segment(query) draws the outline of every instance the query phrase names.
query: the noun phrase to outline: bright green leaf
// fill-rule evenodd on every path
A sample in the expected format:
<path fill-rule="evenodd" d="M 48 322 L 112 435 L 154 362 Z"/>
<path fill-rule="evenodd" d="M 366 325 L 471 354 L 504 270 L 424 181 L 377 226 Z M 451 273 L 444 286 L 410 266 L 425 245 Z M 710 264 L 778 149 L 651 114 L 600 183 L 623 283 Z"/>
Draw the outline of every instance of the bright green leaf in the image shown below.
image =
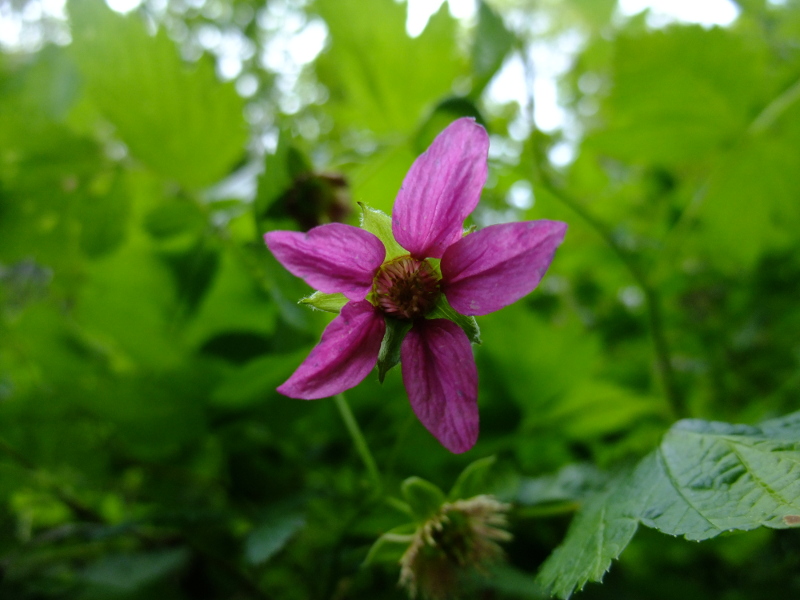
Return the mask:
<path fill-rule="evenodd" d="M 317 310 L 338 314 L 349 300 L 341 293 L 336 293 L 330 294 L 317 291 L 309 296 L 301 299 L 299 303 L 310 307 Z"/>
<path fill-rule="evenodd" d="M 361 227 L 378 237 L 384 245 L 386 250 L 385 262 L 401 256 L 408 255 L 408 251 L 402 248 L 395 239 L 392 230 L 392 221 L 390 216 L 381 211 L 371 208 L 365 204 L 359 203 L 362 209 L 361 222 Z"/>
<path fill-rule="evenodd" d="M 411 131 L 429 105 L 450 92 L 454 80 L 465 71 L 455 43 L 456 25 L 444 6 L 431 18 L 424 32 L 413 40 L 405 32 L 406 13 L 404 6 L 389 0 L 372 0 L 367 11 L 360 0 L 319 0 L 315 6 L 328 25 L 332 46 L 317 60 L 317 72 L 322 82 L 329 88 L 331 99 L 328 105 L 338 123 L 361 129 L 365 127 L 378 134 Z"/>
<path fill-rule="evenodd" d="M 247 131 L 243 115 L 243 102 L 231 84 L 222 84 L 217 80 L 212 62 L 206 58 L 191 67 L 183 63 L 174 44 L 162 29 L 155 37 L 148 35 L 137 15 L 120 16 L 96 0 L 70 1 L 69 8 L 74 39 L 71 48 L 93 100 L 101 111 L 113 124 L 133 155 L 167 177 L 175 179 L 188 188 L 207 186 L 226 176 L 244 153 Z"/>

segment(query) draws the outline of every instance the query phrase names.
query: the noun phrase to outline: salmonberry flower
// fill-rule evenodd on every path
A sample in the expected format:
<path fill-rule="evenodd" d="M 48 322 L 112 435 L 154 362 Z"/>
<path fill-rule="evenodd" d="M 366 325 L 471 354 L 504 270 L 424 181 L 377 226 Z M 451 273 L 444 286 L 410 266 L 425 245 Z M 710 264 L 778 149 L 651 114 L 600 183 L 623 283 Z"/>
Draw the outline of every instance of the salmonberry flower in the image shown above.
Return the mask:
<path fill-rule="evenodd" d="M 290 272 L 321 292 L 305 301 L 322 309 L 342 309 L 322 334 L 321 341 L 278 391 L 287 396 L 300 399 L 317 399 L 331 396 L 358 385 L 377 364 L 381 381 L 386 371 L 399 362 L 411 406 L 422 424 L 449 450 L 458 454 L 471 448 L 478 438 L 477 371 L 470 344 L 479 340 L 474 318 L 506 307 L 537 287 L 566 231 L 565 223 L 543 220 L 493 225 L 465 235 L 462 223 L 477 206 L 487 174 L 488 134 L 471 118 L 461 118 L 450 124 L 412 165 L 397 196 L 391 217 L 365 207 L 362 228 L 336 223 L 319 226 L 306 232 L 276 231 L 265 234 L 266 245 Z"/>

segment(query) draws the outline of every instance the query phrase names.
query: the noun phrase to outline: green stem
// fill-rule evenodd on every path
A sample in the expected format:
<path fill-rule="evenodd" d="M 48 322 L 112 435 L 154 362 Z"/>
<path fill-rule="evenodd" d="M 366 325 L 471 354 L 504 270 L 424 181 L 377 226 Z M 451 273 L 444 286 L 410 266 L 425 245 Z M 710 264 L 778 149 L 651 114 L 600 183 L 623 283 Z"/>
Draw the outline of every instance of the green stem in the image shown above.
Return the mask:
<path fill-rule="evenodd" d="M 594 216 L 579 202 L 554 185 L 549 175 L 540 169 L 540 183 L 553 195 L 590 225 L 603 239 L 619 258 L 637 284 L 643 291 L 648 324 L 652 339 L 658 376 L 673 418 L 686 416 L 686 406 L 677 388 L 669 348 L 664 329 L 659 295 L 649 282 L 636 258 L 616 241 L 609 227 Z"/>
<path fill-rule="evenodd" d="M 751 124 L 748 131 L 752 135 L 757 135 L 762 133 L 774 125 L 783 114 L 796 103 L 800 100 L 800 79 L 771 101 L 754 120 Z"/>
<path fill-rule="evenodd" d="M 382 487 L 381 478 L 375 461 L 370 451 L 365 439 L 344 395 L 340 393 L 334 396 L 334 401 L 347 430 L 364 465 L 374 485 L 376 492 L 380 492 Z"/>
<path fill-rule="evenodd" d="M 522 53 L 526 74 L 528 101 L 527 107 L 531 141 L 533 146 L 533 171 L 535 182 L 546 188 L 553 196 L 583 219 L 605 242 L 615 253 L 644 293 L 645 305 L 656 363 L 656 368 L 666 401 L 673 418 L 686 416 L 686 406 L 676 384 L 668 343 L 664 329 L 659 296 L 656 289 L 649 282 L 636 257 L 617 242 L 609 226 L 594 215 L 579 201 L 564 191 L 562 186 L 557 185 L 548 167 L 549 163 L 541 151 L 538 143 L 534 111 L 533 79 L 534 70 L 528 53 L 524 48 Z"/>

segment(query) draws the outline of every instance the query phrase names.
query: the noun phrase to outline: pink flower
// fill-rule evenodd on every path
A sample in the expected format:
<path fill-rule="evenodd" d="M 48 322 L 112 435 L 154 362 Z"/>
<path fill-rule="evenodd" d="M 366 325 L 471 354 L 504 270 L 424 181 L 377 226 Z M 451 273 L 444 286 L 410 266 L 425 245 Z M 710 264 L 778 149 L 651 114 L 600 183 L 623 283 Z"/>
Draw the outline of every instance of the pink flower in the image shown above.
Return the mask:
<path fill-rule="evenodd" d="M 486 179 L 489 139 L 485 130 L 472 119 L 462 117 L 446 128 L 414 163 L 405 178 L 393 208 L 391 226 L 393 236 L 405 254 L 391 253 L 376 235 L 358 227 L 336 223 L 319 226 L 305 233 L 284 231 L 266 233 L 265 242 L 274 255 L 289 271 L 323 293 L 341 293 L 349 300 L 323 333 L 321 341 L 278 391 L 292 398 L 317 399 L 334 395 L 359 384 L 376 365 L 387 325 L 401 321 L 411 326 L 399 349 L 403 380 L 413 409 L 422 424 L 449 450 L 457 454 L 469 450 L 478 438 L 477 372 L 469 338 L 461 327 L 447 318 L 426 318 L 444 298 L 460 315 L 477 316 L 496 311 L 527 295 L 539 284 L 567 230 L 565 223 L 541 220 L 494 225 L 464 236 L 462 229 L 465 218 L 476 208 Z"/>

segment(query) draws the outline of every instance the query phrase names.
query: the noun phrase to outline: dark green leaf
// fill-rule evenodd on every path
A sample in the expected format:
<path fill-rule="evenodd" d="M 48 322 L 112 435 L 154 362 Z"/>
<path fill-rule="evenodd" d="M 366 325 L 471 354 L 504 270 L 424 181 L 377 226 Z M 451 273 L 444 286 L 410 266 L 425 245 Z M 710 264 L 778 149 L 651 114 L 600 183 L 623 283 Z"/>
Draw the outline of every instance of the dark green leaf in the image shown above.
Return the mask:
<path fill-rule="evenodd" d="M 431 319 L 444 318 L 452 321 L 458 325 L 465 332 L 471 343 L 477 344 L 481 344 L 480 329 L 474 317 L 462 315 L 453 309 L 449 304 L 444 294 L 441 294 L 435 307 L 425 318 Z"/>
<path fill-rule="evenodd" d="M 386 329 L 379 352 L 377 365 L 378 371 L 379 381 L 383 383 L 386 373 L 400 362 L 401 344 L 406 335 L 410 330 L 413 324 L 411 321 L 395 319 L 390 317 L 385 317 Z"/>

